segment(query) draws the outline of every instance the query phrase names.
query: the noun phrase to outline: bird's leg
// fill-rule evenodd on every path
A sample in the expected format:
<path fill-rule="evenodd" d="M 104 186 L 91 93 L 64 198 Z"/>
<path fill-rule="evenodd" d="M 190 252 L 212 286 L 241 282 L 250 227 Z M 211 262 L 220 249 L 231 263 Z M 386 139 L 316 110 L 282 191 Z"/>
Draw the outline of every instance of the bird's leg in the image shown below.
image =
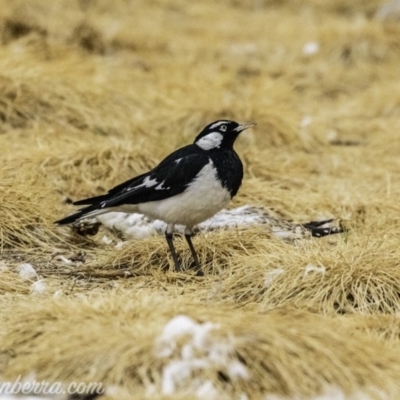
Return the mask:
<path fill-rule="evenodd" d="M 204 276 L 204 273 L 199 262 L 198 257 L 193 245 L 191 238 L 193 235 L 193 230 L 186 227 L 185 232 L 185 238 L 187 242 L 194 260 L 198 276 Z"/>
<path fill-rule="evenodd" d="M 175 265 L 175 270 L 177 271 L 181 271 L 181 266 L 179 262 L 173 242 L 173 237 L 174 225 L 170 223 L 167 227 L 165 234 L 166 239 Z"/>

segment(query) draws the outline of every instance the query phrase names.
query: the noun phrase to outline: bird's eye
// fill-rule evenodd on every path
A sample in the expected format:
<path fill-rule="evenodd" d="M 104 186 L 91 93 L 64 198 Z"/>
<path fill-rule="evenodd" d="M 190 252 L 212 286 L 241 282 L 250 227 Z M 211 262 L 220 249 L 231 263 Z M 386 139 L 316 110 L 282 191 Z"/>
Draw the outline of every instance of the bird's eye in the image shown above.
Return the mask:
<path fill-rule="evenodd" d="M 226 125 L 222 125 L 220 128 L 220 131 L 225 132 L 226 132 L 227 128 L 227 126 Z"/>

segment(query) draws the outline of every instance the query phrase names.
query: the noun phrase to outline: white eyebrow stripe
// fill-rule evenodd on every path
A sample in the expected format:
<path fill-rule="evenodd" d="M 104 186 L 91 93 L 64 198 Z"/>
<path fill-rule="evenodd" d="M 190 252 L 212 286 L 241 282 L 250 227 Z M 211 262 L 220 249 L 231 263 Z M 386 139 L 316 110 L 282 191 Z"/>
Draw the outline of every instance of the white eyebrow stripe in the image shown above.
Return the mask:
<path fill-rule="evenodd" d="M 217 122 L 212 125 L 211 125 L 209 129 L 212 129 L 224 124 L 228 124 L 230 122 L 226 121 L 221 121 Z"/>

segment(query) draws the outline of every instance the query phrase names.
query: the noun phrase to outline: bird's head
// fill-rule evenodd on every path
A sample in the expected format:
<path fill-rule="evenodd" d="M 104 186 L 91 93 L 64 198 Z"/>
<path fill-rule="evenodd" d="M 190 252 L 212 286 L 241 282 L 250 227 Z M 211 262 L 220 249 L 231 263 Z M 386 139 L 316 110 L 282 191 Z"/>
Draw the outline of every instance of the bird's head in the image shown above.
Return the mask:
<path fill-rule="evenodd" d="M 240 124 L 234 121 L 226 120 L 220 120 L 212 123 L 206 126 L 199 134 L 195 139 L 194 144 L 195 144 L 204 150 L 211 150 L 217 148 L 232 148 L 235 141 L 239 134 L 243 131 L 257 124 L 254 123 L 246 123 Z"/>

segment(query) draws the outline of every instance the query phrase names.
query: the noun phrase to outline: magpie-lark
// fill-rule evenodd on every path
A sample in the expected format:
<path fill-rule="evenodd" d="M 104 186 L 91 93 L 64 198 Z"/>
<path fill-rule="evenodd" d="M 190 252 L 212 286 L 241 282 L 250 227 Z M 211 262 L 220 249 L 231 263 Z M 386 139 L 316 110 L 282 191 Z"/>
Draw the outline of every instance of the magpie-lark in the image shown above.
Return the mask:
<path fill-rule="evenodd" d="M 255 125 L 254 123 L 239 124 L 229 120 L 220 120 L 207 125 L 198 135 L 193 144 L 180 148 L 168 156 L 157 166 L 148 172 L 133 178 L 113 188 L 106 194 L 74 202 L 75 205 L 88 205 L 79 211 L 56 222 L 61 225 L 70 224 L 108 212 L 117 211 L 132 213 L 141 213 L 151 218 L 161 220 L 167 223 L 165 234 L 168 245 L 177 271 L 182 270 L 173 244 L 174 224 L 185 225 L 185 237 L 193 257 L 198 274 L 202 274 L 201 266 L 191 240 L 195 226 L 211 217 L 226 206 L 237 193 L 243 179 L 243 168 L 241 160 L 233 148 L 235 140 L 242 131 Z"/>

